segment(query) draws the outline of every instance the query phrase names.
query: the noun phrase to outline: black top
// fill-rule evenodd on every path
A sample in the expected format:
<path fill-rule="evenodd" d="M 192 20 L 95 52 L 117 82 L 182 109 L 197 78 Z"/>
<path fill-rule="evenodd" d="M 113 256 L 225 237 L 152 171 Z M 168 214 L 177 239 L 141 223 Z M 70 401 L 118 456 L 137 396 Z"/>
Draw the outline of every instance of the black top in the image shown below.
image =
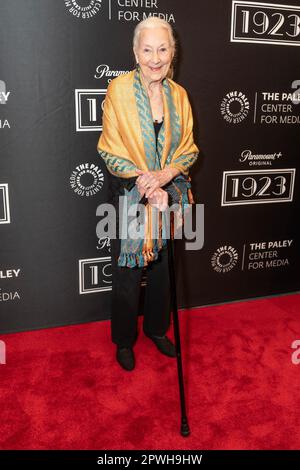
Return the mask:
<path fill-rule="evenodd" d="M 156 141 L 157 143 L 158 135 L 159 131 L 163 122 L 162 120 L 160 123 L 156 122 L 152 123 L 154 124 L 154 126 L 156 137 Z"/>
<path fill-rule="evenodd" d="M 127 190 L 131 190 L 134 185 L 136 180 L 139 176 L 135 176 L 130 178 L 124 178 L 118 177 L 109 173 L 109 177 L 109 201 L 114 202 L 118 202 L 117 196 L 124 195 L 124 186 Z M 158 134 L 163 122 L 163 121 L 159 122 L 153 122 L 156 138 L 156 143 L 157 145 Z"/>

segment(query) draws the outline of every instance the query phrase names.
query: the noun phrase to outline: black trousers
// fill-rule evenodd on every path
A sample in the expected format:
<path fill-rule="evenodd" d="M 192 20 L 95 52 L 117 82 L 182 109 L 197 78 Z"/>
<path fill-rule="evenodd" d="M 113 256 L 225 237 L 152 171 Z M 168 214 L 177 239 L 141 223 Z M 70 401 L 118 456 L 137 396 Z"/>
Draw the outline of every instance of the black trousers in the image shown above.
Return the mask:
<path fill-rule="evenodd" d="M 168 252 L 166 247 L 160 251 L 158 259 L 150 263 L 146 267 L 142 268 L 136 267 L 132 268 L 126 267 L 118 267 L 117 262 L 120 251 L 121 240 L 118 238 L 111 240 L 112 274 L 111 336 L 112 342 L 120 346 L 127 347 L 132 347 L 136 340 L 138 334 L 137 325 L 138 315 L 142 309 L 144 315 L 143 322 L 143 330 L 145 334 L 161 336 L 165 335 L 170 325 L 171 311 L 171 304 L 169 275 L 168 264 Z M 147 284 L 145 288 L 144 296 L 141 295 L 141 282 L 143 273 L 146 273 L 146 280 Z M 115 206 L 117 213 L 117 238 L 118 236 L 118 212 L 116 204 Z"/>

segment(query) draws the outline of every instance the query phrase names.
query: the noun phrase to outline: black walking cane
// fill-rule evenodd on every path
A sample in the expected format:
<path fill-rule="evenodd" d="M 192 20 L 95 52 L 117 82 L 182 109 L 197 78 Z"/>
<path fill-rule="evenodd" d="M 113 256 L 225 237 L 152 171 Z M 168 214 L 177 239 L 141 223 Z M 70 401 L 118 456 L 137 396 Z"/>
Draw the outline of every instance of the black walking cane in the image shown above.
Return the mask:
<path fill-rule="evenodd" d="M 181 423 L 180 434 L 184 437 L 190 436 L 190 430 L 187 417 L 186 410 L 184 387 L 182 361 L 181 352 L 180 333 L 178 317 L 177 296 L 176 289 L 175 266 L 174 259 L 173 240 L 171 234 L 171 226 L 167 239 L 168 260 L 169 270 L 169 274 L 171 294 L 171 300 L 173 316 L 173 326 L 175 341 L 175 345 L 177 361 L 178 380 L 179 386 L 180 399 L 181 419 Z M 146 205 L 147 201 L 145 194 L 138 203 Z M 169 194 L 169 203 L 171 199 Z M 159 160 L 160 169 L 161 165 Z"/>
<path fill-rule="evenodd" d="M 180 333 L 178 315 L 177 300 L 176 283 L 175 272 L 174 251 L 173 240 L 170 232 L 170 236 L 167 239 L 168 258 L 169 266 L 169 274 L 171 294 L 171 302 L 173 314 L 173 327 L 175 340 L 175 344 L 177 360 L 177 364 L 178 378 L 180 398 L 181 418 L 181 423 L 180 434 L 184 437 L 190 436 L 190 430 L 187 417 L 186 410 L 184 387 L 182 362 L 181 351 Z"/>
<path fill-rule="evenodd" d="M 171 301 L 173 316 L 173 326 L 174 332 L 177 361 L 178 380 L 179 386 L 180 399 L 181 417 L 181 423 L 180 434 L 184 437 L 190 436 L 190 430 L 187 417 L 186 410 L 184 387 L 182 361 L 181 352 L 180 333 L 178 317 L 177 297 L 176 288 L 175 268 L 173 242 L 170 229 L 167 239 L 168 261 L 169 269 L 169 273 L 171 296 Z M 147 199 L 144 195 L 138 203 L 147 204 Z M 170 196 L 169 199 L 170 202 Z"/>

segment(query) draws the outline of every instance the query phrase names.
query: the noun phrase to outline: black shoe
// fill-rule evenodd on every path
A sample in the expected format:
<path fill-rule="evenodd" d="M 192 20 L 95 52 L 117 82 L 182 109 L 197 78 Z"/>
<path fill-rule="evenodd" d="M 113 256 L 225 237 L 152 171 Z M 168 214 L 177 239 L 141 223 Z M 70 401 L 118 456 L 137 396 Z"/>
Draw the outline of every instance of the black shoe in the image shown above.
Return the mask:
<path fill-rule="evenodd" d="M 123 347 L 117 346 L 116 359 L 123 369 L 130 371 L 134 369 L 135 365 L 135 359 L 133 349 L 130 347 Z"/>
<path fill-rule="evenodd" d="M 149 338 L 154 342 L 158 349 L 161 353 L 170 357 L 176 357 L 176 350 L 175 346 L 167 336 L 161 336 L 163 337 L 151 335 L 145 335 Z"/>

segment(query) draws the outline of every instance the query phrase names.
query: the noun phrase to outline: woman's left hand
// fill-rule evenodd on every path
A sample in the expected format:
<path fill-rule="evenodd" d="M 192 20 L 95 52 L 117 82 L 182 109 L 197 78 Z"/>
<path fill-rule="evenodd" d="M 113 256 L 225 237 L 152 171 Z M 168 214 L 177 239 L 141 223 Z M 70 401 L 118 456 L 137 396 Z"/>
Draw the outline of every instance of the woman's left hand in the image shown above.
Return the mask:
<path fill-rule="evenodd" d="M 161 170 L 148 171 L 144 171 L 136 168 L 136 171 L 140 176 L 137 178 L 136 183 L 140 189 L 146 190 L 145 194 L 147 198 L 151 197 L 156 190 L 157 189 L 164 186 L 170 181 L 179 173 L 177 169 L 165 168 Z"/>

